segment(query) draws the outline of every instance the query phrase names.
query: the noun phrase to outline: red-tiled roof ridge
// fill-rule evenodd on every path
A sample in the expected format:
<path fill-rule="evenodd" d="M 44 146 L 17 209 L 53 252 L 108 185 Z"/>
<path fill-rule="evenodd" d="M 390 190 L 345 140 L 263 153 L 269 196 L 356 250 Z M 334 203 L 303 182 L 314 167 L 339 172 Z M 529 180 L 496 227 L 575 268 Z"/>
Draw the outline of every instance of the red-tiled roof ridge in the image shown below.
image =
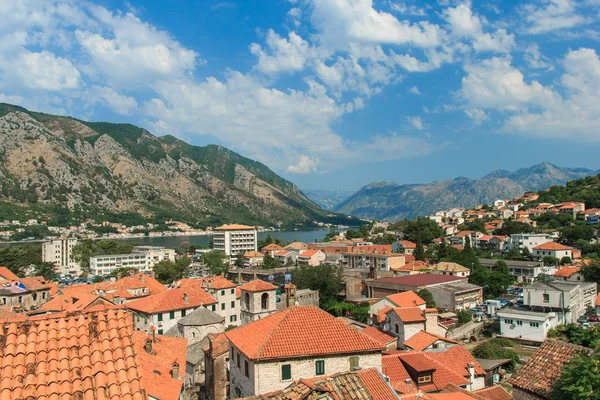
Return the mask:
<path fill-rule="evenodd" d="M 458 344 L 459 342 L 428 332 L 422 330 L 405 341 L 404 345 L 416 351 L 422 351 L 434 343 L 439 340 L 444 341 L 448 343 Z"/>
<path fill-rule="evenodd" d="M 266 359 L 289 358 L 327 354 L 343 354 L 380 351 L 384 348 L 380 344 L 350 327 L 317 307 L 311 306 L 297 306 L 288 308 L 236 329 L 226 332 L 227 339 L 250 359 Z"/>
<path fill-rule="evenodd" d="M 395 312 L 401 320 L 405 323 L 425 322 L 426 318 L 424 314 L 424 311 L 417 307 L 406 307 L 404 308 L 393 308 L 393 312 Z"/>
<path fill-rule="evenodd" d="M 479 389 L 471 393 L 478 396 L 483 400 L 512 400 L 512 395 L 507 392 L 501 385 L 496 385 L 490 387 Z"/>
<path fill-rule="evenodd" d="M 218 303 L 215 299 L 202 288 L 189 288 L 176 288 L 172 289 L 136 300 L 127 303 L 127 307 L 136 310 L 151 314 L 162 312 L 173 311 L 183 309 L 196 308 L 198 307 Z M 187 293 L 187 302 L 184 300 Z"/>
<path fill-rule="evenodd" d="M 422 305 L 426 304 L 425 300 L 424 300 L 413 291 L 405 291 L 407 292 L 402 292 L 391 295 L 386 296 L 386 299 L 394 304 L 398 307 L 413 307 Z"/>
<path fill-rule="evenodd" d="M 381 345 L 385 347 L 390 343 L 396 341 L 397 338 L 379 330 L 379 329 L 373 326 L 368 327 L 363 329 L 359 332 L 378 342 Z"/>
<path fill-rule="evenodd" d="M 553 276 L 560 277 L 569 277 L 576 273 L 580 271 L 580 267 L 570 266 L 565 266 L 556 271 L 553 275 Z"/>
<path fill-rule="evenodd" d="M 20 278 L 6 267 L 4 266 L 0 266 L 0 277 L 5 279 L 8 280 L 14 281 L 19 279 Z"/>
<path fill-rule="evenodd" d="M 551 242 L 547 242 L 534 247 L 533 246 L 533 250 L 571 250 L 572 248 L 553 241 Z"/>
<path fill-rule="evenodd" d="M 251 292 L 266 291 L 270 291 L 275 290 L 278 288 L 274 285 L 259 279 L 255 279 L 240 286 L 240 289 L 243 290 Z"/>

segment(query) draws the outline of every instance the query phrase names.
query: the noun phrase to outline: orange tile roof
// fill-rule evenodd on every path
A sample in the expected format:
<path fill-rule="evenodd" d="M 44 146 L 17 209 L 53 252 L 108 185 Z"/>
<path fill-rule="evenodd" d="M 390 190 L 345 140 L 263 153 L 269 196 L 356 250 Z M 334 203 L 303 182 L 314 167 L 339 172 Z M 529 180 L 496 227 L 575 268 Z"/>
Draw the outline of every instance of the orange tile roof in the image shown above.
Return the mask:
<path fill-rule="evenodd" d="M 408 292 L 403 292 L 387 296 L 386 299 L 396 305 L 396 306 L 401 308 L 406 307 L 413 307 L 422 305 L 426 304 L 425 300 L 424 300 L 413 291 L 406 291 Z"/>
<path fill-rule="evenodd" d="M 255 280 L 249 282 L 244 284 L 245 285 L 240 286 L 240 289 L 246 291 L 250 292 L 269 291 L 275 290 L 278 288 L 277 287 L 267 282 L 263 281 L 259 279 L 255 279 Z"/>
<path fill-rule="evenodd" d="M 245 258 L 256 258 L 260 257 L 261 258 L 265 256 L 261 253 L 256 251 L 251 251 L 246 253 L 242 256 Z"/>
<path fill-rule="evenodd" d="M 474 232 L 472 231 L 461 231 L 454 236 L 455 237 L 464 237 L 469 236 Z"/>
<path fill-rule="evenodd" d="M 591 349 L 557 340 L 550 339 L 546 339 L 541 346 L 528 360 L 523 367 L 508 379 L 508 383 L 512 384 L 514 387 L 531 392 L 539 396 L 548 397 L 554 383 L 561 375 L 564 364 L 569 362 L 572 358 L 581 353 L 592 353 Z"/>
<path fill-rule="evenodd" d="M 2 343 L 2 351 L 0 355 L 1 374 L 0 387 L 0 399 L 54 399 L 65 398 L 142 400 L 147 398 L 143 382 L 143 373 L 131 340 L 133 332 L 132 316 L 124 310 L 108 310 L 99 312 L 73 315 L 62 314 L 38 317 L 20 321 L 10 321 L 0 324 L 0 336 Z"/>
<path fill-rule="evenodd" d="M 200 288 L 176 288 L 127 303 L 128 308 L 150 314 L 193 308 L 217 303 L 217 301 L 204 290 Z M 187 303 L 184 297 L 187 293 L 188 296 Z"/>
<path fill-rule="evenodd" d="M 477 390 L 473 392 L 475 394 L 479 396 L 484 399 L 491 400 L 512 400 L 512 395 L 507 392 L 503 387 L 499 385 L 495 385 L 490 387 Z"/>
<path fill-rule="evenodd" d="M 4 266 L 0 266 L 0 277 L 6 280 L 14 281 L 19 279 L 20 278 L 6 267 Z"/>
<path fill-rule="evenodd" d="M 476 393 L 477 391 L 472 392 L 467 390 L 452 383 L 447 384 L 440 393 L 443 394 L 454 394 L 459 395 L 463 394 L 469 396 L 468 398 L 470 399 L 483 400 L 487 400 L 486 398 L 481 396 Z M 428 396 L 432 396 L 431 394 Z"/>
<path fill-rule="evenodd" d="M 600 306 L 600 293 L 596 298 L 595 302 L 595 306 Z"/>
<path fill-rule="evenodd" d="M 571 250 L 571 247 L 566 246 L 556 242 L 547 242 L 534 247 L 533 246 L 533 250 L 549 250 L 554 251 L 567 250 Z"/>
<path fill-rule="evenodd" d="M 151 354 L 145 350 L 146 341 L 152 338 L 147 334 L 140 331 L 134 331 L 132 337 L 133 342 L 136 353 L 136 357 L 140 360 L 143 373 L 142 382 L 149 396 L 166 400 L 178 400 L 181 392 L 185 377 L 186 367 L 187 340 L 184 338 L 156 335 L 152 345 Z M 173 363 L 179 364 L 179 375 L 176 379 L 172 377 Z"/>
<path fill-rule="evenodd" d="M 557 271 L 553 274 L 553 276 L 560 277 L 569 277 L 576 273 L 580 271 L 580 267 L 563 267 Z"/>
<path fill-rule="evenodd" d="M 371 398 L 379 400 L 395 400 L 398 398 L 393 391 L 378 371 L 374 368 L 368 368 L 357 371 L 357 374 L 365 387 Z"/>
<path fill-rule="evenodd" d="M 482 236 L 477 240 L 482 241 L 488 241 L 494 237 L 490 235 L 483 235 L 485 236 Z"/>
<path fill-rule="evenodd" d="M 22 316 L 23 314 L 14 313 L 11 308 L 12 307 L 6 306 L 2 306 L 4 307 L 0 307 L 0 319 L 9 319 L 18 318 Z"/>
<path fill-rule="evenodd" d="M 93 294 L 80 293 L 75 296 L 67 295 L 61 295 L 45 303 L 41 307 L 41 309 L 54 312 L 66 311 L 69 312 L 80 311 L 89 307 L 100 306 L 106 306 L 109 308 L 115 305 L 111 301 L 97 295 Z"/>
<path fill-rule="evenodd" d="M 397 243 L 406 249 L 416 249 L 416 243 L 406 240 L 401 240 L 397 242 Z"/>
<path fill-rule="evenodd" d="M 141 273 L 139 273 L 132 276 L 125 276 L 114 282 L 102 282 L 96 285 L 96 290 L 112 291 L 120 288 L 131 289 L 137 289 L 146 288 L 149 294 L 153 294 L 163 292 L 167 290 L 166 286 L 162 284 L 152 277 Z"/>
<path fill-rule="evenodd" d="M 394 337 L 381 331 L 373 326 L 368 327 L 363 329 L 359 332 L 366 335 L 377 342 L 384 347 L 398 339 Z"/>
<path fill-rule="evenodd" d="M 377 316 L 378 322 L 382 322 L 385 321 L 388 312 L 389 312 L 394 309 L 393 308 L 389 306 L 386 306 L 380 310 L 377 314 Z"/>
<path fill-rule="evenodd" d="M 447 338 L 424 331 L 420 331 L 420 332 L 414 335 L 410 338 L 404 342 L 404 345 L 415 351 L 422 351 L 432 345 L 437 341 L 442 341 L 453 344 L 458 344 L 458 342 Z"/>
<path fill-rule="evenodd" d="M 272 243 L 266 246 L 261 249 L 262 252 L 273 251 L 283 250 L 283 247 L 280 246 L 274 243 Z"/>
<path fill-rule="evenodd" d="M 211 354 L 213 358 L 225 353 L 229 351 L 229 341 L 225 334 L 226 333 L 219 333 L 217 334 L 210 334 L 208 337 L 210 342 L 212 346 L 212 354 Z"/>
<path fill-rule="evenodd" d="M 311 257 L 320 252 L 322 250 L 304 250 L 300 255 L 300 257 Z"/>
<path fill-rule="evenodd" d="M 394 308 L 393 310 L 404 323 L 409 323 L 422 322 L 427 321 L 421 309 L 417 307 L 408 307 L 406 308 Z"/>
<path fill-rule="evenodd" d="M 49 282 L 45 280 L 46 279 L 41 276 L 36 276 L 38 277 L 29 277 L 17 279 L 29 290 L 35 290 L 48 289 L 49 291 L 50 287 Z"/>
<path fill-rule="evenodd" d="M 335 354 L 343 354 L 363 352 L 377 352 L 382 350 L 382 346 L 365 335 L 361 334 L 321 309 L 311 306 L 297 306 L 288 308 L 236 329 L 226 332 L 226 335 L 233 345 L 241 351 L 249 358 L 254 360 L 267 359 L 289 358 Z"/>
<path fill-rule="evenodd" d="M 469 394 L 460 392 L 456 392 L 458 393 L 432 393 L 428 394 L 429 397 L 434 400 L 473 400 L 475 397 Z"/>
<path fill-rule="evenodd" d="M 429 267 L 427 263 L 423 261 L 410 261 L 412 262 L 408 262 L 402 266 L 397 267 L 395 266 L 390 268 L 394 271 L 420 271 L 418 270 L 428 269 Z"/>
<path fill-rule="evenodd" d="M 202 288 L 222 289 L 233 288 L 237 285 L 231 281 L 220 275 L 216 275 L 212 276 L 199 279 Z M 180 280 L 184 281 L 185 279 Z"/>
<path fill-rule="evenodd" d="M 218 231 L 237 230 L 253 230 L 256 228 L 252 226 L 243 225 L 239 224 L 228 224 L 230 225 L 224 225 L 216 228 L 214 229 Z"/>

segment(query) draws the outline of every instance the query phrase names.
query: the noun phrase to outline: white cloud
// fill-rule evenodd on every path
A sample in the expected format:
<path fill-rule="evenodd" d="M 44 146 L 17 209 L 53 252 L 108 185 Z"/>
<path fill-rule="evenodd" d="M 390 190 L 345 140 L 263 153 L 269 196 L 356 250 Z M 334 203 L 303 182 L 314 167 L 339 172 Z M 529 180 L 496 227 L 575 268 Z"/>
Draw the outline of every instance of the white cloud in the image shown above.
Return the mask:
<path fill-rule="evenodd" d="M 420 95 L 422 94 L 417 86 L 413 86 L 409 89 L 409 93 L 413 94 Z"/>
<path fill-rule="evenodd" d="M 259 44 L 255 43 L 251 44 L 250 49 L 251 53 L 258 57 L 258 63 L 255 68 L 266 74 L 274 74 L 282 72 L 290 72 L 302 70 L 310 59 L 316 56 L 317 51 L 298 35 L 294 32 L 290 32 L 289 39 L 283 38 L 271 29 L 268 32 L 266 41 L 268 48 L 268 52 L 263 49 Z"/>
<path fill-rule="evenodd" d="M 423 123 L 421 117 L 417 116 L 407 116 L 406 118 L 411 125 L 418 130 L 423 130 L 424 128 Z"/>
<path fill-rule="evenodd" d="M 467 116 L 473 120 L 475 124 L 475 125 L 479 125 L 489 119 L 489 115 L 486 114 L 486 112 L 480 109 L 466 109 L 468 110 L 464 110 Z"/>
<path fill-rule="evenodd" d="M 44 50 L 40 52 L 34 53 L 28 51 L 21 53 L 19 57 L 12 66 L 15 71 L 7 71 L 9 76 L 14 72 L 21 78 L 23 85 L 31 89 L 38 89 L 50 91 L 59 91 L 65 89 L 74 89 L 80 87 L 80 73 L 72 64 L 69 60 L 57 56 L 53 53 Z"/>
<path fill-rule="evenodd" d="M 100 103 L 109 107 L 118 114 L 125 115 L 131 114 L 138 106 L 137 102 L 135 98 L 117 93 L 113 88 L 103 86 L 93 85 L 84 95 L 85 100 L 91 103 Z"/>
<path fill-rule="evenodd" d="M 427 15 L 427 14 L 423 8 L 420 8 L 415 5 L 408 5 L 403 2 L 390 2 L 390 8 L 394 11 L 402 15 L 417 16 L 423 17 Z"/>
<path fill-rule="evenodd" d="M 525 51 L 524 55 L 524 59 L 529 67 L 538 69 L 545 68 L 550 68 L 551 66 L 547 57 L 543 56 L 541 53 L 538 45 L 534 43 L 528 46 Z"/>
<path fill-rule="evenodd" d="M 528 4 L 523 7 L 522 12 L 526 22 L 526 32 L 530 34 L 542 34 L 557 30 L 576 27 L 591 21 L 583 15 L 579 14 L 576 9 L 577 3 L 575 0 L 544 0 L 539 4 Z"/>
<path fill-rule="evenodd" d="M 304 174 L 312 173 L 317 171 L 318 160 L 316 160 L 306 155 L 301 155 L 297 164 L 295 165 L 289 165 L 285 170 L 291 173 Z"/>

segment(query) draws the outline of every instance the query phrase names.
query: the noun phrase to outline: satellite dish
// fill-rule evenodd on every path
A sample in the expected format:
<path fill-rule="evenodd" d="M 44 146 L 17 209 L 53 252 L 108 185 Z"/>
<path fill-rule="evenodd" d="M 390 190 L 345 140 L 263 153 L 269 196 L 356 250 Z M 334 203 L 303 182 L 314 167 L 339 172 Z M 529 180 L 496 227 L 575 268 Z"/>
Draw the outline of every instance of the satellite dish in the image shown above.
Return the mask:
<path fill-rule="evenodd" d="M 386 332 L 388 332 L 389 331 L 391 327 L 389 323 L 385 323 L 383 327 L 383 331 Z"/>
<path fill-rule="evenodd" d="M 275 280 L 274 279 L 274 275 L 269 275 L 268 279 L 271 281 Z"/>

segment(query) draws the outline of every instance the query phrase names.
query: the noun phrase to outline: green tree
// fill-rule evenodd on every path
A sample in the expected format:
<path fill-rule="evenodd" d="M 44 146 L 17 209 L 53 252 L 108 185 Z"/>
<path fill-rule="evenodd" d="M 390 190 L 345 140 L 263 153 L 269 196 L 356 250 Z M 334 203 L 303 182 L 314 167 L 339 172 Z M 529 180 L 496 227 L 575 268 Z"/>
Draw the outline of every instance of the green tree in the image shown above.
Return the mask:
<path fill-rule="evenodd" d="M 5 266 L 14 273 L 19 276 L 23 276 L 24 269 L 33 265 L 37 265 L 41 264 L 41 250 L 40 246 L 32 245 L 26 245 L 22 246 L 12 246 L 4 248 L 0 248 L 0 265 Z"/>
<path fill-rule="evenodd" d="M 239 268 L 245 267 L 244 266 L 244 252 L 239 252 L 236 256 L 235 266 Z"/>
<path fill-rule="evenodd" d="M 596 325 L 592 326 L 589 328 L 584 328 L 580 325 L 571 323 L 572 324 L 560 325 L 549 330 L 547 336 L 550 338 L 560 339 L 567 342 L 578 345 L 590 348 L 594 348 L 600 346 L 600 328 Z"/>
<path fill-rule="evenodd" d="M 530 224 L 510 220 L 506 220 L 501 228 L 495 230 L 493 235 L 499 235 L 510 236 L 511 234 L 526 233 L 531 233 L 536 230 Z"/>
<path fill-rule="evenodd" d="M 585 281 L 591 282 L 595 282 L 600 284 L 600 260 L 591 260 L 590 265 L 584 264 L 581 267 L 581 271 L 583 275 Z"/>
<path fill-rule="evenodd" d="M 441 242 L 438 246 L 437 253 L 437 262 L 444 261 L 449 257 L 450 253 L 449 247 L 446 242 L 445 238 L 441 238 Z"/>
<path fill-rule="evenodd" d="M 571 264 L 572 261 L 570 257 L 566 256 L 560 259 L 560 263 L 563 265 L 566 265 Z"/>
<path fill-rule="evenodd" d="M 511 359 L 508 369 L 513 371 L 519 360 L 519 356 L 512 350 L 507 347 L 512 347 L 515 345 L 509 340 L 498 340 L 494 339 L 489 341 L 481 343 L 473 349 L 472 353 L 475 358 L 488 359 Z"/>
<path fill-rule="evenodd" d="M 213 274 L 218 275 L 222 273 L 226 273 L 229 269 L 229 265 L 226 261 L 227 256 L 223 251 L 217 250 L 213 250 L 213 251 L 202 254 L 202 260 L 204 264 L 210 267 Z"/>
<path fill-rule="evenodd" d="M 58 275 L 56 268 L 54 264 L 49 262 L 42 262 L 34 267 L 34 276 L 43 276 L 47 281 L 51 281 L 55 279 Z"/>
<path fill-rule="evenodd" d="M 507 275 L 509 275 L 509 269 L 506 262 L 502 260 L 499 260 L 494 264 L 493 269 L 495 272 Z"/>
<path fill-rule="evenodd" d="M 94 276 L 92 280 L 93 283 L 99 283 L 104 281 L 104 277 L 102 276 Z"/>
<path fill-rule="evenodd" d="M 547 266 L 555 266 L 559 264 L 560 262 L 557 258 L 549 256 L 545 256 L 542 260 L 544 265 Z"/>
<path fill-rule="evenodd" d="M 429 245 L 436 238 L 443 236 L 443 231 L 439 225 L 436 222 L 429 218 L 420 218 L 420 217 L 415 220 L 407 220 L 401 221 L 390 226 L 390 231 L 399 231 L 403 233 L 405 239 L 416 243 L 418 235 L 421 234 L 421 239 L 424 245 Z"/>
<path fill-rule="evenodd" d="M 429 308 L 436 308 L 436 302 L 434 301 L 432 293 L 428 290 L 426 289 L 422 289 L 417 292 L 417 295 L 423 299 L 426 303 L 426 307 Z"/>
<path fill-rule="evenodd" d="M 600 374 L 600 355 L 597 349 L 591 355 L 581 352 L 574 357 L 567 363 L 564 363 L 560 378 L 553 384 L 552 390 L 549 396 L 551 400 L 587 400 L 589 399 L 596 400 L 600 399 L 600 379 L 597 378 Z"/>
<path fill-rule="evenodd" d="M 182 273 L 178 268 L 175 262 L 168 260 L 160 261 L 154 265 L 153 269 L 155 277 L 159 282 L 167 284 L 177 280 L 181 279 Z"/>
<path fill-rule="evenodd" d="M 459 325 L 463 325 L 473 320 L 473 313 L 469 310 L 459 310 L 456 312 L 457 316 L 457 320 Z"/>
<path fill-rule="evenodd" d="M 292 282 L 300 289 L 304 289 L 319 290 L 320 307 L 328 310 L 327 303 L 336 303 L 338 295 L 342 289 L 344 284 L 342 270 L 340 266 L 326 263 L 316 267 L 312 267 L 301 265 L 294 268 L 292 275 Z"/>
<path fill-rule="evenodd" d="M 521 261 L 524 259 L 523 254 L 516 248 L 512 248 L 505 254 L 504 259 L 509 260 Z"/>
<path fill-rule="evenodd" d="M 263 269 L 270 269 L 277 268 L 279 265 L 278 261 L 270 255 L 268 254 L 266 254 L 263 258 Z"/>
<path fill-rule="evenodd" d="M 414 253 L 415 260 L 421 261 L 425 261 L 425 253 L 421 238 L 421 237 L 420 233 L 417 237 L 416 246 Z"/>

